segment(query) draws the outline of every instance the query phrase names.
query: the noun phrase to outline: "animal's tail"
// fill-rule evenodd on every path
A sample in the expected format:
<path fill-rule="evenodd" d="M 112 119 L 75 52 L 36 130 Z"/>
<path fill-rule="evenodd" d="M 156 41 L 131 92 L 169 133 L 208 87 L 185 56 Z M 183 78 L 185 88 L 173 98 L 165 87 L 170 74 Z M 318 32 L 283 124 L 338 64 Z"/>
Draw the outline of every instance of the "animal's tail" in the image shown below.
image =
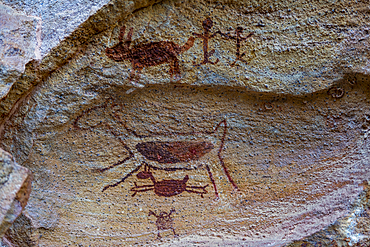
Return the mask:
<path fill-rule="evenodd" d="M 195 39 L 192 35 L 184 45 L 180 47 L 179 52 L 180 53 L 184 52 L 188 50 L 193 46 Z"/>

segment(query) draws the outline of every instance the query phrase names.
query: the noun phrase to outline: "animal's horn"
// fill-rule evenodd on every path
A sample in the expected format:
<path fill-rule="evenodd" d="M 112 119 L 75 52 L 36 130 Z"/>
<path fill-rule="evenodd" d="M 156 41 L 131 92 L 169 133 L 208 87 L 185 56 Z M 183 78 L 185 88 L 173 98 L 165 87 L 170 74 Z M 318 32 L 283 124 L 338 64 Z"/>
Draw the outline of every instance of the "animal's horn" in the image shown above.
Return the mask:
<path fill-rule="evenodd" d="M 133 30 L 133 28 L 131 27 L 127 35 L 126 41 L 125 42 L 125 46 L 128 48 L 130 46 L 132 38 Z"/>
<path fill-rule="evenodd" d="M 121 41 L 122 43 L 123 39 L 125 32 L 126 27 L 124 26 L 122 26 L 120 30 L 120 33 L 118 38 L 120 43 Z"/>

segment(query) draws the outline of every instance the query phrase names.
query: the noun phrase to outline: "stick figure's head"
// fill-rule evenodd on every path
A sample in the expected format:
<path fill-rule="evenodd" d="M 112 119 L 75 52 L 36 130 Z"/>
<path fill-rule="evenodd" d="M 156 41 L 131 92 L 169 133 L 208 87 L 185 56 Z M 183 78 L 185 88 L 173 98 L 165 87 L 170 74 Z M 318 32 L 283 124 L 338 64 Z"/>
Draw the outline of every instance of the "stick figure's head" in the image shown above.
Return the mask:
<path fill-rule="evenodd" d="M 203 22 L 203 28 L 207 30 L 210 30 L 213 26 L 213 22 L 210 18 L 206 18 Z"/>
<path fill-rule="evenodd" d="M 159 217 L 160 218 L 168 218 L 170 215 L 166 212 L 160 212 Z"/>
<path fill-rule="evenodd" d="M 243 33 L 243 27 L 239 26 L 236 28 L 236 31 L 241 33 L 242 31 Z"/>

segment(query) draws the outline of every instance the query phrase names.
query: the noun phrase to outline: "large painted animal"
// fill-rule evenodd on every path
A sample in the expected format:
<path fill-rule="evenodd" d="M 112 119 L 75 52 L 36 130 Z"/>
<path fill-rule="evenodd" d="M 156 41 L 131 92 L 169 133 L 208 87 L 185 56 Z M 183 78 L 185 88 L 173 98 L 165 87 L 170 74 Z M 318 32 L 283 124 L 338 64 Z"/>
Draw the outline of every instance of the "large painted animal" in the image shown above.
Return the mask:
<path fill-rule="evenodd" d="M 131 81 L 135 76 L 135 71 L 140 72 L 143 68 L 147 67 L 161 65 L 159 64 L 169 63 L 170 67 L 170 71 L 171 79 L 174 75 L 180 77 L 179 61 L 177 57 L 179 54 L 185 52 L 193 46 L 195 38 L 191 36 L 188 40 L 183 46 L 179 46 L 179 45 L 171 41 L 165 41 L 153 42 L 141 44 L 136 45 L 130 48 L 132 37 L 133 32 L 133 28 L 130 28 L 125 41 L 122 40 L 125 34 L 126 27 L 124 25 L 120 30 L 119 39 L 119 43 L 111 48 L 106 48 L 106 55 L 111 59 L 115 61 L 120 62 L 128 60 L 132 63 L 132 68 L 130 78 Z"/>

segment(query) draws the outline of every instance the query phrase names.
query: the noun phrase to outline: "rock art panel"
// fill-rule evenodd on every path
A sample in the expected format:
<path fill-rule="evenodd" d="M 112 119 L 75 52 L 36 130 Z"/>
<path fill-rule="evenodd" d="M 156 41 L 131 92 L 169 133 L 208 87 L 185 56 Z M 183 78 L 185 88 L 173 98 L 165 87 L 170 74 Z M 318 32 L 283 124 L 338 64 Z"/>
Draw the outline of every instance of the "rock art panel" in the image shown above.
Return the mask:
<path fill-rule="evenodd" d="M 237 3 L 225 4 L 164 1 L 149 8 L 141 9 L 115 25 L 91 38 L 85 50 L 56 71 L 35 88 L 3 126 L 1 145 L 34 174 L 33 192 L 25 212 L 40 236 L 37 241 L 40 245 L 55 246 L 75 245 L 110 246 L 155 245 L 167 240 L 169 245 L 187 245 L 201 241 L 212 243 L 280 246 L 305 237 L 331 224 L 349 212 L 349 206 L 363 190 L 363 181 L 369 179 L 369 145 L 368 141 L 370 92 L 369 75 L 344 70 L 340 43 L 348 41 L 350 32 L 345 30 L 332 39 L 330 28 L 322 25 L 318 34 L 315 20 L 319 12 L 307 5 L 311 19 L 295 19 L 295 15 L 302 14 L 302 6 L 291 4 L 291 9 L 270 10 L 263 7 L 250 10 L 236 7 Z M 271 21 L 281 17 L 278 25 Z"/>

